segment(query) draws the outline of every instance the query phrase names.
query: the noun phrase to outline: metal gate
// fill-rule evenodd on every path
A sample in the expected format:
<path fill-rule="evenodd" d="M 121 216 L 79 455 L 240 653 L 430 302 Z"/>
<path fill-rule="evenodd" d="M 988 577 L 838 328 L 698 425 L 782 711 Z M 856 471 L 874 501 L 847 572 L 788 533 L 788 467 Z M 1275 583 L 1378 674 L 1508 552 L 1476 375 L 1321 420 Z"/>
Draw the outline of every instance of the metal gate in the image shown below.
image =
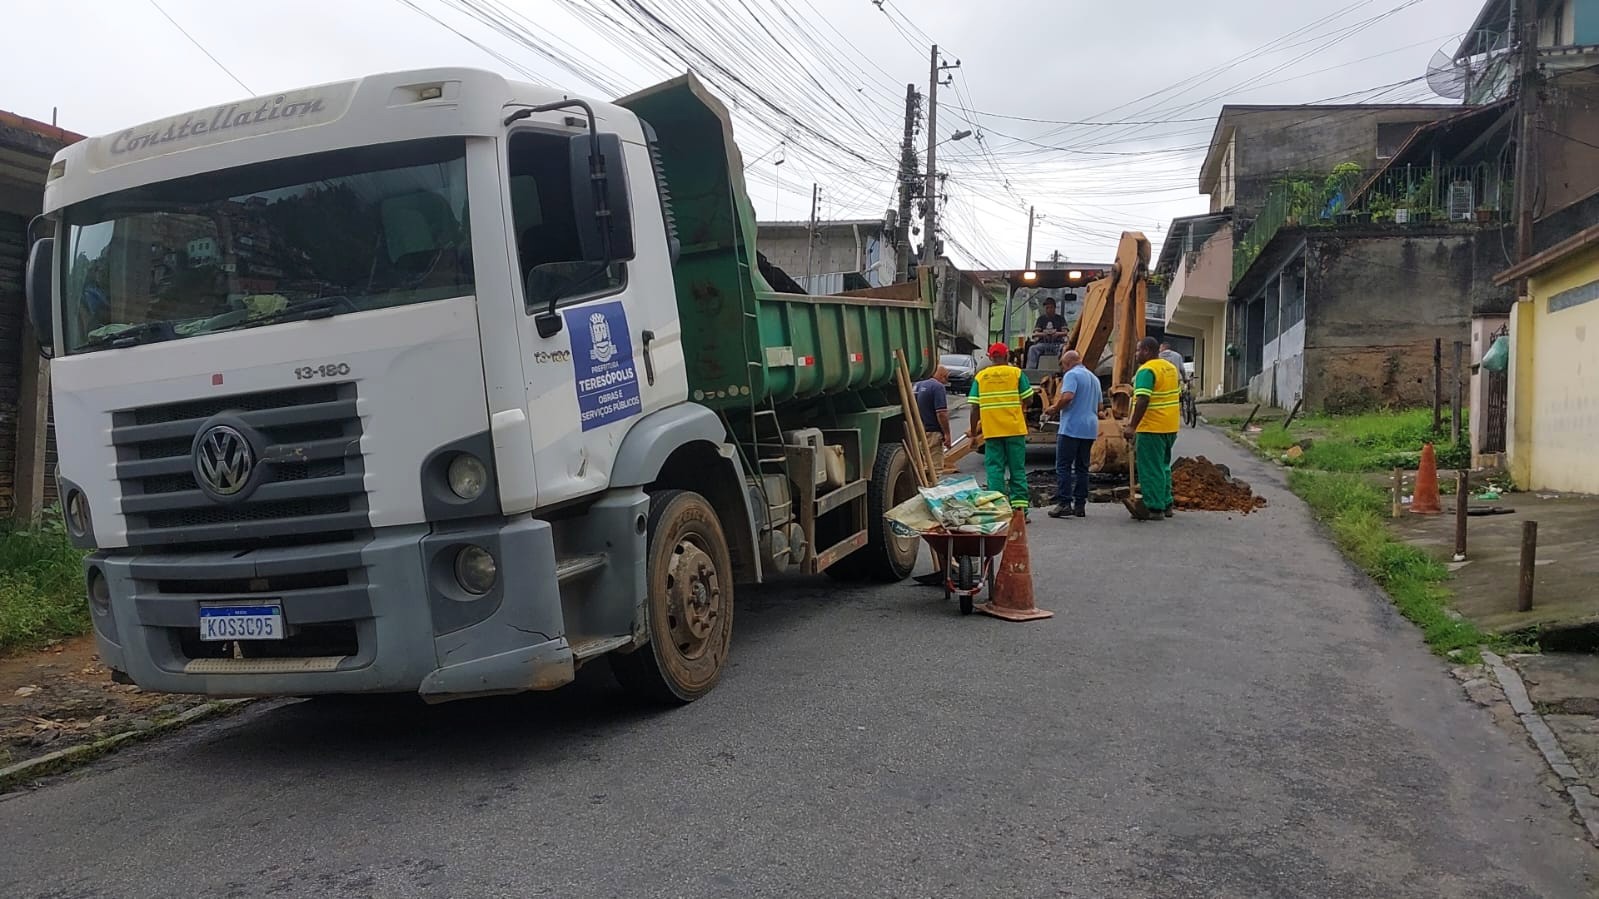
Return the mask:
<path fill-rule="evenodd" d="M 1506 445 L 1508 382 L 1508 370 L 1495 372 L 1483 368 L 1482 373 L 1484 377 L 1483 444 L 1479 450 L 1483 453 L 1501 453 L 1506 451 Z"/>

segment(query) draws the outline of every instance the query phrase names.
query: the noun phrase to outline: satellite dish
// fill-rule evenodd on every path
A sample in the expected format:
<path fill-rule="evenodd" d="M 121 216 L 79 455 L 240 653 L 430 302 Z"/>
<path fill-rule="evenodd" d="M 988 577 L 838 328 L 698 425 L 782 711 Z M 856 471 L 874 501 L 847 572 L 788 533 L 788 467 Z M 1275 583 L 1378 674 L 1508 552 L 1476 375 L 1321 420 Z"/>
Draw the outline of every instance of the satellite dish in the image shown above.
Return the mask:
<path fill-rule="evenodd" d="M 1469 94 L 1476 94 L 1472 99 L 1484 103 L 1498 99 L 1509 86 L 1508 68 L 1498 65 L 1512 49 L 1504 35 L 1487 32 L 1479 32 L 1459 41 L 1444 45 L 1435 52 L 1429 64 L 1425 77 L 1430 89 L 1440 97 L 1457 100 L 1467 99 Z M 1459 50 L 1469 41 L 1478 48 L 1489 48 L 1463 57 Z"/>

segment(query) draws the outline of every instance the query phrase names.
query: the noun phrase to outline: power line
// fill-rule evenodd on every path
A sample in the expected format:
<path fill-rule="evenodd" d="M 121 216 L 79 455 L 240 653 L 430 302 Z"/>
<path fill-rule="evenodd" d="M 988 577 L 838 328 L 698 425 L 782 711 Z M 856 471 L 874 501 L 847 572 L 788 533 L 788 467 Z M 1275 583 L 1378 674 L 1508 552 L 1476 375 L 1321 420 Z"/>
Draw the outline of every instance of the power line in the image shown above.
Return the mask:
<path fill-rule="evenodd" d="M 154 0 L 148 0 L 150 4 L 159 13 L 181 34 L 196 48 L 249 95 L 254 95 L 254 91 L 250 88 L 236 75 L 170 15 Z"/>

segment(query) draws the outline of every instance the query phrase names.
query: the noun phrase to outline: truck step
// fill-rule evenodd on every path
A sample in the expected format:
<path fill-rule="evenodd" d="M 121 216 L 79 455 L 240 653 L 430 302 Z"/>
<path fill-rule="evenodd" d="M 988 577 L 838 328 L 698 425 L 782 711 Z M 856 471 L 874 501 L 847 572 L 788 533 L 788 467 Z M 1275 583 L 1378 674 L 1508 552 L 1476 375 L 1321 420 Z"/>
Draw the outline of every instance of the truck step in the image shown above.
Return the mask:
<path fill-rule="evenodd" d="M 591 554 L 568 557 L 558 561 L 556 568 L 558 582 L 563 583 L 604 568 L 608 562 L 607 556 L 603 554 Z"/>
<path fill-rule="evenodd" d="M 632 643 L 632 638 L 626 635 L 611 637 L 576 637 L 568 636 L 568 644 L 575 659 L 580 661 L 599 656 L 616 649 L 626 647 Z"/>

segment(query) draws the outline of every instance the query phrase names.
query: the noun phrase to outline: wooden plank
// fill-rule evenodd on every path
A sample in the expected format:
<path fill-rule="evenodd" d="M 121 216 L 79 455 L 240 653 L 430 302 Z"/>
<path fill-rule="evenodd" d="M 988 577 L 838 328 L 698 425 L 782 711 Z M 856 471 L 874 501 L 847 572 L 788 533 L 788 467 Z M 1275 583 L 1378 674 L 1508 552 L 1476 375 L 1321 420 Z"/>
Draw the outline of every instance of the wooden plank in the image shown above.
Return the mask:
<path fill-rule="evenodd" d="M 910 379 L 908 366 L 902 350 L 895 349 L 896 379 L 901 398 L 906 448 L 911 457 L 919 484 L 924 487 L 934 486 L 941 475 L 933 470 L 930 451 L 926 444 L 926 435 L 923 431 L 914 398 L 914 387 Z"/>

